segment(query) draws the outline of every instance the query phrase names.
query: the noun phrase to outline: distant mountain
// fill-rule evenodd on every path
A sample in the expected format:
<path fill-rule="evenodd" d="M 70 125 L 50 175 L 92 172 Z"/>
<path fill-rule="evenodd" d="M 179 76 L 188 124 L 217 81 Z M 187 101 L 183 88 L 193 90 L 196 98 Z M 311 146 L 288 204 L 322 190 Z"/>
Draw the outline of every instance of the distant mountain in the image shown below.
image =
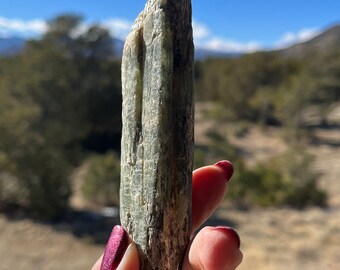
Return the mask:
<path fill-rule="evenodd" d="M 203 60 L 209 58 L 233 58 L 242 55 L 242 53 L 223 52 L 221 51 L 210 50 L 202 48 L 196 47 L 195 50 L 195 60 Z"/>
<path fill-rule="evenodd" d="M 299 57 L 303 56 L 306 52 L 314 50 L 324 50 L 332 47 L 339 46 L 340 46 L 340 25 L 334 25 L 313 38 L 305 42 L 299 43 L 285 49 L 280 50 L 285 56 Z"/>
<path fill-rule="evenodd" d="M 8 56 L 13 55 L 18 53 L 22 50 L 24 46 L 26 41 L 24 38 L 13 37 L 11 38 L 0 38 L 0 56 Z M 202 60 L 208 58 L 217 58 L 236 57 L 240 55 L 236 53 L 230 53 L 214 51 L 200 48 L 195 49 L 195 60 Z M 112 38 L 112 44 L 116 59 L 117 58 L 121 58 L 123 53 L 124 41 L 116 38 Z"/>
<path fill-rule="evenodd" d="M 26 41 L 24 38 L 16 37 L 11 37 L 7 38 L 0 38 L 0 55 L 7 56 L 13 55 L 19 53 L 23 48 Z"/>
<path fill-rule="evenodd" d="M 203 60 L 209 58 L 219 58 L 236 57 L 242 54 L 238 53 L 230 53 L 205 49 L 201 48 L 195 48 L 195 60 Z M 114 51 L 117 58 L 121 58 L 123 53 L 124 43 L 124 41 L 119 39 L 113 38 L 112 42 Z"/>
<path fill-rule="evenodd" d="M 114 54 L 116 58 L 121 58 L 123 53 L 124 43 L 124 41 L 116 38 L 112 38 L 112 43 Z"/>
<path fill-rule="evenodd" d="M 9 56 L 14 55 L 20 53 L 22 50 L 27 40 L 23 38 L 18 37 L 2 38 L 0 36 L 0 56 Z M 121 58 L 123 50 L 124 45 L 124 41 L 120 40 L 121 39 L 112 38 L 112 43 L 113 49 L 117 58 Z"/>
<path fill-rule="evenodd" d="M 323 50 L 329 48 L 333 46 L 340 46 L 340 25 L 335 25 L 327 29 L 317 36 L 305 42 L 300 43 L 284 49 L 279 50 L 282 54 L 287 56 L 298 57 L 303 56 L 307 52 L 313 50 Z M 26 41 L 24 38 L 16 37 L 9 38 L 0 38 L 0 56 L 8 56 L 16 54 L 20 52 L 23 48 Z M 196 47 L 195 52 L 195 60 L 203 60 L 209 58 L 234 58 L 243 54 L 241 53 L 231 53 L 220 51 L 211 50 L 199 47 Z M 121 58 L 123 53 L 124 41 L 116 38 L 112 38 L 112 44 L 115 54 L 116 58 Z"/>
<path fill-rule="evenodd" d="M 287 56 L 298 57 L 303 56 L 307 52 L 313 50 L 324 50 L 328 48 L 335 46 L 340 46 L 340 23 L 328 28 L 320 34 L 309 40 L 301 43 L 295 44 L 287 48 L 278 50 Z M 224 52 L 222 51 L 211 50 L 199 47 L 195 47 L 195 60 L 203 60 L 209 58 L 234 58 L 243 55 L 243 53 Z M 121 57 L 124 45 L 124 41 L 116 39 L 114 39 L 113 43 L 117 57 Z"/>

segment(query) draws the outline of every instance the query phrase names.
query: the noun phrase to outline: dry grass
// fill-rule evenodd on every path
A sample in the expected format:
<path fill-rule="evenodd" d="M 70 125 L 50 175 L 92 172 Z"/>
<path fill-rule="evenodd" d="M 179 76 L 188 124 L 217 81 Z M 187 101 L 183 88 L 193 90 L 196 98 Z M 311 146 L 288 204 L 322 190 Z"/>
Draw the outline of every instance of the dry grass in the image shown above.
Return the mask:
<path fill-rule="evenodd" d="M 284 269 L 296 270 L 305 269 L 311 270 L 330 269 L 340 269 L 340 252 L 339 248 L 340 238 L 340 210 L 334 210 L 326 211 L 319 209 L 311 209 L 304 211 L 296 211 L 288 209 L 258 209 L 245 213 L 233 210 L 221 210 L 216 213 L 219 218 L 226 217 L 237 224 L 237 228 L 242 240 L 242 244 L 241 248 L 244 254 L 244 260 L 239 269 L 283 270 Z"/>
<path fill-rule="evenodd" d="M 219 210 L 216 215 L 219 219 L 227 218 L 236 224 L 242 240 L 242 250 L 244 254 L 244 260 L 239 269 L 281 270 L 285 269 L 296 270 L 300 269 L 317 270 L 331 270 L 340 269 L 340 180 L 340 131 L 339 127 L 340 119 L 340 105 L 331 114 L 331 121 L 336 124 L 334 128 L 315 129 L 315 139 L 318 143 L 307 145 L 308 151 L 315 156 L 314 171 L 320 173 L 320 186 L 327 191 L 329 198 L 329 209 L 312 208 L 301 211 L 289 209 L 257 209 L 247 212 L 223 209 Z M 287 148 L 279 136 L 279 130 L 272 129 L 262 130 L 255 127 L 241 138 L 231 137 L 231 142 L 243 150 L 244 157 L 249 165 L 263 161 L 281 153 Z"/>
<path fill-rule="evenodd" d="M 20 270 L 38 270 L 42 269 L 51 270 L 62 270 L 91 269 L 93 262 L 99 257 L 104 247 L 88 243 L 84 239 L 80 240 L 76 238 L 69 233 L 55 230 L 52 227 L 35 223 L 30 220 L 9 220 L 4 216 L 0 216 L 0 270 L 7 270 L 11 269 Z"/>

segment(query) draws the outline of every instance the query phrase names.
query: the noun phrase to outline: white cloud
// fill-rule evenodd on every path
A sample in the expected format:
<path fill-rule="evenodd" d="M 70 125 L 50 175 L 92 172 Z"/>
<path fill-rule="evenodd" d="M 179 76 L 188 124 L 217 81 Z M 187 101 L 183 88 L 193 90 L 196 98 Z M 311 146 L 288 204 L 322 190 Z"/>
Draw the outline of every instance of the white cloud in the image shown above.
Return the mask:
<path fill-rule="evenodd" d="M 195 40 L 200 40 L 209 37 L 211 33 L 207 26 L 194 20 L 193 21 L 193 25 L 192 23 L 193 29 L 193 35 Z"/>
<path fill-rule="evenodd" d="M 204 23 L 193 20 L 193 32 L 195 44 L 197 48 L 223 52 L 253 52 L 261 49 L 261 46 L 259 42 L 240 42 L 236 40 L 232 40 L 216 36 Z M 47 28 L 47 24 L 45 20 L 39 19 L 26 20 L 18 19 L 11 19 L 0 16 L 0 37 L 20 36 L 27 37 L 35 37 L 44 33 Z M 299 42 L 307 41 L 321 32 L 318 28 L 312 28 L 308 29 L 303 29 L 297 32 L 286 32 L 278 41 L 273 44 L 273 48 L 277 49 L 286 47 Z M 125 40 L 134 22 L 119 18 L 109 18 L 99 22 L 103 27 L 107 28 L 114 37 Z M 77 30 L 75 34 L 80 34 L 85 32 L 90 23 L 83 23 Z"/>
<path fill-rule="evenodd" d="M 259 43 L 255 42 L 249 42 L 243 43 L 236 41 L 219 38 L 214 37 L 204 43 L 202 47 L 213 51 L 226 52 L 238 53 L 245 52 L 253 52 L 261 49 L 261 47 Z"/>
<path fill-rule="evenodd" d="M 27 37 L 38 36 L 42 34 L 46 31 L 48 26 L 46 21 L 41 19 L 26 20 L 20 19 L 11 19 L 0 16 L 0 36 L 4 37 L 13 36 L 17 35 Z M 124 40 L 129 32 L 133 23 L 125 19 L 113 18 L 109 19 L 103 20 L 100 24 L 105 27 L 108 28 L 112 35 L 116 37 Z M 85 32 L 89 25 L 88 23 L 84 23 L 78 27 L 74 34 L 77 35 L 81 34 Z"/>
<path fill-rule="evenodd" d="M 124 19 L 114 18 L 104 20 L 101 24 L 110 30 L 111 34 L 112 35 L 120 39 L 125 40 L 127 36 L 131 29 L 133 23 L 129 21 Z"/>
<path fill-rule="evenodd" d="M 19 19 L 9 19 L 4 17 L 0 17 L 0 33 L 4 36 L 8 36 L 17 34 L 27 36 L 34 36 L 39 35 L 45 32 L 47 27 L 46 21 L 39 19 L 27 20 L 27 21 Z"/>
<path fill-rule="evenodd" d="M 70 36 L 74 38 L 78 37 L 83 34 L 88 30 L 89 27 L 90 26 L 84 23 L 83 23 L 79 25 L 70 33 L 72 35 Z"/>
<path fill-rule="evenodd" d="M 275 45 L 276 48 L 283 48 L 291 45 L 309 40 L 314 37 L 320 33 L 320 30 L 317 28 L 312 28 L 310 29 L 303 29 L 296 33 L 292 32 L 288 32 L 283 35 Z"/>
<path fill-rule="evenodd" d="M 8 32 L 3 30 L 3 29 L 0 28 L 0 38 L 6 38 L 10 37 L 8 34 Z"/>
<path fill-rule="evenodd" d="M 193 19 L 193 33 L 196 47 L 210 50 L 226 52 L 249 52 L 257 50 L 260 48 L 259 44 L 253 42 L 243 43 L 216 37 L 208 27 L 204 24 Z M 0 36 L 3 37 L 13 36 L 17 35 L 27 37 L 35 37 L 44 33 L 48 28 L 46 21 L 39 19 L 28 20 L 16 19 L 9 19 L 4 17 L 0 17 Z M 119 18 L 109 18 L 99 22 L 103 27 L 107 28 L 114 37 L 124 40 L 130 31 L 133 24 L 133 22 Z M 85 32 L 89 25 L 88 23 L 84 23 L 75 31 L 74 35 L 78 35 Z"/>
<path fill-rule="evenodd" d="M 248 42 L 244 43 L 215 36 L 212 32 L 206 25 L 199 22 L 193 19 L 193 32 L 195 44 L 197 48 L 215 51 L 220 52 L 234 53 L 249 52 L 253 52 L 261 48 L 260 44 L 256 42 Z"/>

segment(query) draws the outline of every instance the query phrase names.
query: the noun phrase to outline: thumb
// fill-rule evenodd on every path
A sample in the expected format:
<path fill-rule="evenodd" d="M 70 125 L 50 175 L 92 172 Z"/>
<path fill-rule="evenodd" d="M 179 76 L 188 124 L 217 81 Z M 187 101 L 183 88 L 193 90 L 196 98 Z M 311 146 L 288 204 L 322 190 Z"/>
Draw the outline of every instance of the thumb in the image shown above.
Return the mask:
<path fill-rule="evenodd" d="M 136 246 L 130 238 L 125 230 L 122 226 L 117 225 L 113 229 L 105 249 L 104 254 L 95 264 L 91 270 L 139 270 L 139 261 L 138 252 Z"/>
<path fill-rule="evenodd" d="M 117 269 L 118 270 L 139 270 L 139 260 L 137 248 L 135 244 L 136 243 L 131 243 L 128 247 Z"/>

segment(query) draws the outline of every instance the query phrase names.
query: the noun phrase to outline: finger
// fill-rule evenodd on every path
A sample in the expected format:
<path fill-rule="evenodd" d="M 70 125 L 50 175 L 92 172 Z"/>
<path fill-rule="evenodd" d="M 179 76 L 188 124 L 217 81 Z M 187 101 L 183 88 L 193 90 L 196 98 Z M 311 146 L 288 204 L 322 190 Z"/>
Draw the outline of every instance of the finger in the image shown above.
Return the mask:
<path fill-rule="evenodd" d="M 101 262 L 102 264 L 103 255 L 101 256 L 100 257 L 96 262 L 91 269 L 92 270 L 100 270 Z"/>
<path fill-rule="evenodd" d="M 194 232 L 216 209 L 224 198 L 227 188 L 228 183 L 233 173 L 233 165 L 228 161 L 223 160 L 213 165 L 206 166 L 198 169 L 193 172 L 192 181 L 192 232 Z"/>
<path fill-rule="evenodd" d="M 183 270 L 234 270 L 241 263 L 243 256 L 242 252 L 239 250 L 240 240 L 236 231 L 228 227 L 205 227 L 196 236 L 190 246 L 183 263 Z"/>
<path fill-rule="evenodd" d="M 135 244 L 133 243 L 131 243 L 128 248 L 125 254 L 124 255 L 122 260 L 117 269 L 118 270 L 139 270 L 139 258 L 137 248 Z"/>

